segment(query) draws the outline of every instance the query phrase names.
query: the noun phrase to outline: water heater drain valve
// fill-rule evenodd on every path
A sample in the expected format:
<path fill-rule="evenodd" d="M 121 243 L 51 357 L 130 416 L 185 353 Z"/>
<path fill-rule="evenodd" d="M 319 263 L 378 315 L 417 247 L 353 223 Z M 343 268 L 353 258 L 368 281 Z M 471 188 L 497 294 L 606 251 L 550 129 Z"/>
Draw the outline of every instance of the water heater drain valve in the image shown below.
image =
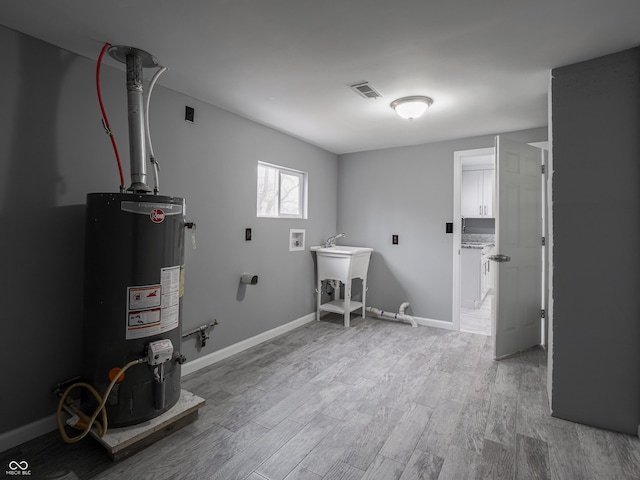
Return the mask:
<path fill-rule="evenodd" d="M 148 364 L 153 366 L 161 364 L 172 359 L 173 351 L 173 345 L 169 339 L 165 339 L 156 341 L 150 343 L 148 347 Z"/>

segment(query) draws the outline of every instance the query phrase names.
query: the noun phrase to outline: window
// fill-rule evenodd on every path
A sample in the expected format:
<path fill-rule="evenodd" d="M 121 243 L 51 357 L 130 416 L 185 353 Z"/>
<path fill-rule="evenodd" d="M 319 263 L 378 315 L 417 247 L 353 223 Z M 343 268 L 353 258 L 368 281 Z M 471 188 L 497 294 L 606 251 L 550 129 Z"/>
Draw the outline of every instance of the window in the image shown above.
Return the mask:
<path fill-rule="evenodd" d="M 258 162 L 257 185 L 257 217 L 284 218 L 306 218 L 306 195 L 307 173 L 261 162 Z"/>

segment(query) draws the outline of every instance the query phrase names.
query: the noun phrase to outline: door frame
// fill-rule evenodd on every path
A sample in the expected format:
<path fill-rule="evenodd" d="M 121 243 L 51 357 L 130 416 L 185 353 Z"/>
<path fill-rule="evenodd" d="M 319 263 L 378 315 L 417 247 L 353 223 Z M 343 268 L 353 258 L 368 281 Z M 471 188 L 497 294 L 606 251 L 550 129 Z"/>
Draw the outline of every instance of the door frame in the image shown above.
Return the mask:
<path fill-rule="evenodd" d="M 545 173 L 542 177 L 542 225 L 543 235 L 546 240 L 546 245 L 542 249 L 543 253 L 542 266 L 543 272 L 541 285 L 543 306 L 546 312 L 545 320 L 542 322 L 541 343 L 546 348 L 550 342 L 550 327 L 551 307 L 550 303 L 551 279 L 551 262 L 550 253 L 552 240 L 550 218 L 551 214 L 550 203 L 551 179 L 550 154 L 549 141 L 527 143 L 538 148 L 542 151 L 542 162 L 545 167 Z M 453 261 L 452 330 L 460 331 L 461 276 L 460 271 L 461 225 L 457 219 L 461 219 L 461 199 L 462 161 L 464 157 L 495 154 L 495 146 L 475 149 L 454 151 L 453 220 Z M 494 320 L 492 317 L 492 336 L 495 336 L 495 329 Z"/>
<path fill-rule="evenodd" d="M 550 186 L 549 147 L 549 141 L 535 142 L 527 144 L 541 149 L 542 163 L 544 170 L 541 181 L 542 181 L 542 234 L 545 239 L 545 244 L 542 248 L 542 305 L 546 314 L 542 322 L 541 345 L 547 349 L 549 341 L 549 320 L 550 316 L 549 309 L 550 287 L 550 247 L 551 241 L 549 216 L 550 212 L 549 208 L 550 202 L 549 190 Z"/>
<path fill-rule="evenodd" d="M 462 231 L 461 224 L 461 193 L 462 171 L 462 162 L 465 157 L 471 157 L 491 155 L 495 155 L 495 147 L 489 147 L 466 150 L 454 151 L 454 160 L 453 164 L 454 172 L 453 199 L 453 273 L 452 326 L 453 330 L 460 331 L 461 278 L 460 269 L 461 265 L 460 260 L 461 238 Z M 492 336 L 494 333 L 494 327 L 492 324 Z"/>

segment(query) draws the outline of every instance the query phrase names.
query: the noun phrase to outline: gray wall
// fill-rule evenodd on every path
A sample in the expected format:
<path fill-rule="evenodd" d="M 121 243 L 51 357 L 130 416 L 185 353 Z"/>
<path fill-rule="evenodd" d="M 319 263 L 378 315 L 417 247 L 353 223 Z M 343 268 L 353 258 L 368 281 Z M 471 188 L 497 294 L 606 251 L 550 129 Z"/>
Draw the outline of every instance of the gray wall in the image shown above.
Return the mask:
<path fill-rule="evenodd" d="M 552 93 L 553 215 L 553 279 L 554 283 L 552 405 L 554 416 L 635 435 L 640 419 L 640 214 L 640 50 L 634 49 L 593 60 L 553 70 Z"/>
<path fill-rule="evenodd" d="M 452 316 L 453 234 L 445 234 L 445 223 L 453 221 L 453 160 L 455 151 L 490 147 L 494 146 L 494 136 L 490 135 L 435 143 L 341 155 L 339 159 L 338 184 L 338 229 L 349 236 L 340 242 L 346 245 L 360 245 L 374 248 L 369 271 L 367 304 L 389 311 L 397 311 L 402 301 L 410 302 L 413 316 L 451 322 Z M 547 139 L 547 128 L 506 133 L 510 137 L 525 142 L 543 141 Z M 399 234 L 399 245 L 391 245 L 392 234 Z"/>
<path fill-rule="evenodd" d="M 0 251 L 2 255 L 0 337 L 6 362 L 5 390 L 0 411 L 0 434 L 53 414 L 56 403 L 49 390 L 54 383 L 80 374 L 82 328 L 84 209 L 86 193 L 117 190 L 119 180 L 110 143 L 102 128 L 95 90 L 95 62 L 0 26 L 0 56 L 3 66 L 0 83 Z M 151 104 L 151 124 L 155 152 L 161 164 L 161 193 L 186 197 L 188 218 L 197 223 L 197 250 L 187 249 L 183 322 L 186 330 L 217 318 L 221 322 L 202 351 L 196 349 L 194 339 L 183 342 L 183 352 L 191 360 L 314 312 L 313 258 L 309 252 L 288 252 L 289 228 L 306 228 L 307 245 L 316 244 L 336 231 L 337 156 L 275 131 L 157 85 Z M 256 219 L 256 164 L 259 159 L 309 172 L 309 220 Z M 105 65 L 102 70 L 103 97 L 128 175 L 125 72 Z M 238 278 L 244 270 L 260 275 L 259 285 L 239 289 Z M 183 121 L 185 104 L 196 108 L 194 125 Z M 253 227 L 253 242 L 244 242 L 244 227 Z M 96 57 L 102 45 L 96 44 Z"/>

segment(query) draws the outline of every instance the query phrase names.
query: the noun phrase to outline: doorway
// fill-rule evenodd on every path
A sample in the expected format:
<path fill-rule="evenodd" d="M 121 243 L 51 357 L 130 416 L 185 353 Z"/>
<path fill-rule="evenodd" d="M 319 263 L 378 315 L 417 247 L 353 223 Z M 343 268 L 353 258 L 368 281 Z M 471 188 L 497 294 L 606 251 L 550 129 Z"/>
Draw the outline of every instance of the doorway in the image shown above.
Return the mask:
<path fill-rule="evenodd" d="M 489 336 L 494 335 L 495 327 L 493 323 L 492 306 L 494 295 L 494 269 L 487 257 L 495 253 L 495 219 L 493 213 L 495 198 L 495 148 L 485 148 L 454 152 L 454 283 L 453 287 L 454 297 L 453 320 L 454 329 L 467 332 Z"/>
<path fill-rule="evenodd" d="M 475 314 L 480 306 L 491 313 L 491 334 L 494 338 L 495 358 L 501 358 L 536 345 L 546 345 L 548 332 L 545 316 L 548 284 L 547 251 L 545 246 L 547 228 L 545 187 L 548 180 L 545 168 L 547 157 L 544 143 L 526 144 L 505 137 L 497 136 L 495 149 L 491 148 L 454 152 L 453 307 L 452 327 L 456 330 L 471 331 L 476 329 L 465 324 L 463 315 L 468 313 L 469 303 L 463 290 L 465 243 L 469 243 L 468 232 L 469 219 L 463 217 L 463 206 L 467 193 L 463 192 L 463 165 L 466 159 L 472 162 L 474 157 L 493 154 L 495 165 L 493 175 L 487 175 L 494 179 L 493 204 L 477 206 L 471 213 L 472 217 L 495 217 L 495 253 L 485 252 L 489 258 L 488 266 L 493 275 L 490 300 L 491 308 L 484 304 L 484 297 L 480 297 L 481 302 L 471 305 Z M 490 239 L 479 239 L 487 243 Z"/>

